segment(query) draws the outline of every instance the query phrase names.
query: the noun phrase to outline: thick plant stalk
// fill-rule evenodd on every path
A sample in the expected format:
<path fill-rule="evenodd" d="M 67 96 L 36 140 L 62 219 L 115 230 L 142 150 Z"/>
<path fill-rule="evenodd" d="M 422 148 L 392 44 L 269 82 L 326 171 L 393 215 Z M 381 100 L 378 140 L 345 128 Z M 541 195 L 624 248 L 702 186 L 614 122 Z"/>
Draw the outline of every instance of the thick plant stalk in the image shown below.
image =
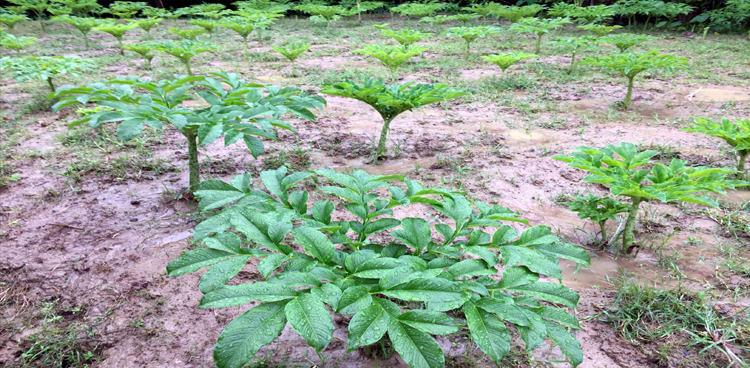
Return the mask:
<path fill-rule="evenodd" d="M 387 156 L 386 155 L 386 147 L 387 135 L 389 130 L 389 126 L 391 122 L 391 120 L 384 119 L 384 125 L 382 130 L 381 133 L 377 150 L 377 156 L 378 158 Z"/>
<path fill-rule="evenodd" d="M 576 54 L 574 51 L 572 55 L 569 71 L 569 74 L 572 74 L 575 68 L 575 62 Z"/>
<path fill-rule="evenodd" d="M 188 73 L 189 76 L 193 76 L 194 75 L 191 69 L 189 61 L 184 61 L 184 64 Z"/>
<path fill-rule="evenodd" d="M 634 77 L 628 77 L 628 87 L 625 99 L 624 98 L 623 104 L 625 109 L 628 109 L 631 102 L 632 93 L 634 80 Z"/>
<path fill-rule="evenodd" d="M 738 150 L 738 156 L 739 154 L 737 165 L 737 169 L 740 173 L 739 174 L 739 179 L 741 180 L 745 180 L 746 176 L 745 170 L 745 166 L 747 158 L 750 153 L 750 150 Z"/>
<path fill-rule="evenodd" d="M 297 76 L 295 66 L 295 62 L 293 61 L 291 62 L 292 70 L 292 76 L 295 77 Z"/>
<path fill-rule="evenodd" d="M 640 197 L 632 197 L 633 202 L 631 208 L 630 208 L 623 235 L 623 240 L 622 247 L 620 252 L 624 254 L 632 247 L 634 240 L 634 229 L 640 203 L 644 200 Z"/>
<path fill-rule="evenodd" d="M 188 141 L 189 165 L 189 191 L 192 192 L 197 187 L 200 182 L 199 164 L 198 160 L 197 139 L 195 132 L 189 131 L 183 133 Z"/>
<path fill-rule="evenodd" d="M 606 220 L 599 222 L 601 234 L 602 241 L 606 243 L 607 241 L 607 237 L 605 223 L 606 225 Z"/>
<path fill-rule="evenodd" d="M 535 47 L 535 53 L 538 54 L 540 53 L 541 47 L 542 35 L 539 35 L 537 39 L 537 41 Z"/>
<path fill-rule="evenodd" d="M 467 41 L 466 45 L 465 54 L 465 59 L 467 60 L 469 59 L 470 49 L 470 42 Z"/>
<path fill-rule="evenodd" d="M 48 77 L 46 80 L 51 91 L 52 92 L 54 93 L 56 89 L 53 82 L 51 77 Z"/>

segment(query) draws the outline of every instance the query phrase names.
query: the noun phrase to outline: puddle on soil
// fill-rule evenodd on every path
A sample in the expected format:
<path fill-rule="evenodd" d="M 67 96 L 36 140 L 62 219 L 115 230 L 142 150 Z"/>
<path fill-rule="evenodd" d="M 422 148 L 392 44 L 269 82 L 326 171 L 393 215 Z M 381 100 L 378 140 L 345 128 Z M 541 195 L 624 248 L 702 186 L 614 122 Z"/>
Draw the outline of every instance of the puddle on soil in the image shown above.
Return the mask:
<path fill-rule="evenodd" d="M 691 99 L 697 101 L 714 101 L 718 102 L 733 101 L 741 102 L 750 101 L 750 91 L 738 88 L 703 88 L 696 93 Z"/>

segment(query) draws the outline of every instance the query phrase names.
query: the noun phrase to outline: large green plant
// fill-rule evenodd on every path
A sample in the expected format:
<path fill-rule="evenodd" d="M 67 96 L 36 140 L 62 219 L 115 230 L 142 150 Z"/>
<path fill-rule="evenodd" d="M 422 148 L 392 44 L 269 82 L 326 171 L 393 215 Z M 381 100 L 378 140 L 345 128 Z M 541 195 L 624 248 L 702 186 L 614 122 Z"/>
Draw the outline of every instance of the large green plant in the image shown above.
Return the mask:
<path fill-rule="evenodd" d="M 36 44 L 37 38 L 33 37 L 14 36 L 14 35 L 2 32 L 0 32 L 0 46 L 13 50 L 20 54 L 22 48 Z"/>
<path fill-rule="evenodd" d="M 446 30 L 445 35 L 449 37 L 453 37 L 462 38 L 465 42 L 465 59 L 468 59 L 470 54 L 470 47 L 472 42 L 479 38 L 483 38 L 489 35 L 499 33 L 499 29 L 495 27 L 453 27 Z"/>
<path fill-rule="evenodd" d="M 634 81 L 634 78 L 639 74 L 647 70 L 662 69 L 668 71 L 682 70 L 689 69 L 688 59 L 683 57 L 678 57 L 671 54 L 661 54 L 656 50 L 644 53 L 638 53 L 618 54 L 610 56 L 604 56 L 586 57 L 578 64 L 585 65 L 596 66 L 612 70 L 626 77 L 628 80 L 627 92 L 625 98 L 622 102 L 624 109 L 628 109 L 630 105 Z"/>
<path fill-rule="evenodd" d="M 694 118 L 693 125 L 680 130 L 700 133 L 721 138 L 727 142 L 734 150 L 737 156 L 736 166 L 739 173 L 740 179 L 748 179 L 745 166 L 748 155 L 750 155 L 750 119 L 737 118 L 734 122 L 728 118 L 723 117 L 720 123 L 714 121 L 706 118 Z"/>
<path fill-rule="evenodd" d="M 606 227 L 607 220 L 616 220 L 618 214 L 628 212 L 630 208 L 629 205 L 620 203 L 617 199 L 609 197 L 601 197 L 591 194 L 584 196 L 576 196 L 571 202 L 563 202 L 570 210 L 576 212 L 580 219 L 589 219 L 600 226 L 601 245 L 605 246 L 608 242 Z"/>
<path fill-rule="evenodd" d="M 427 50 L 425 47 L 413 46 L 408 48 L 405 46 L 391 46 L 369 45 L 364 45 L 365 49 L 355 50 L 354 52 L 370 56 L 380 60 L 388 69 L 390 73 L 392 82 L 395 82 L 396 78 L 396 70 L 409 59 L 422 53 Z"/>
<path fill-rule="evenodd" d="M 549 33 L 553 30 L 562 27 L 566 24 L 570 24 L 570 20 L 566 18 L 540 19 L 536 18 L 523 18 L 510 26 L 510 30 L 520 34 L 533 34 L 537 36 L 537 40 L 535 46 L 535 53 L 539 54 L 541 50 L 542 40 L 543 36 Z"/>
<path fill-rule="evenodd" d="M 178 59 L 185 67 L 188 75 L 193 76 L 191 65 L 192 58 L 199 54 L 215 50 L 217 46 L 213 44 L 199 41 L 183 40 L 178 42 L 168 41 L 150 43 L 153 47 L 154 50 L 166 53 Z"/>
<path fill-rule="evenodd" d="M 122 24 L 109 22 L 107 23 L 101 24 L 93 28 L 93 30 L 107 33 L 111 35 L 117 39 L 118 43 L 118 48 L 120 49 L 120 53 L 124 56 L 124 52 L 122 49 L 122 40 L 125 34 L 129 31 L 139 26 L 136 24 Z"/>
<path fill-rule="evenodd" d="M 282 55 L 286 58 L 291 62 L 292 70 L 292 76 L 296 76 L 295 62 L 298 57 L 303 53 L 309 50 L 310 44 L 298 44 L 296 45 L 290 45 L 285 47 L 281 47 L 273 46 L 272 49 Z"/>
<path fill-rule="evenodd" d="M 198 155 L 198 146 L 205 146 L 224 136 L 224 146 L 243 141 L 255 158 L 264 152 L 264 146 L 260 138 L 277 139 L 274 127 L 296 132 L 290 125 L 280 119 L 285 113 L 291 113 L 300 118 L 314 121 L 314 115 L 309 109 L 321 109 L 326 101 L 319 97 L 309 96 L 295 88 L 253 84 L 245 82 L 234 74 L 211 73 L 211 77 L 196 76 L 167 80 L 153 81 L 130 77 L 110 79 L 107 83 L 96 83 L 80 87 L 62 87 L 51 97 L 62 99 L 52 107 L 54 111 L 80 103 L 93 103 L 110 109 L 86 116 L 71 123 L 70 128 L 86 123 L 95 128 L 105 123 L 120 122 L 116 133 L 121 140 L 126 141 L 133 139 L 143 131 L 144 125 L 162 131 L 164 124 L 172 124 L 187 140 L 191 191 L 196 188 L 200 181 Z M 196 91 L 207 107 L 191 108 L 183 107 L 183 101 L 197 98 L 191 91 Z"/>
<path fill-rule="evenodd" d="M 451 20 L 456 20 L 460 21 L 462 26 L 466 26 L 469 21 L 480 18 L 481 16 L 477 14 L 467 13 L 469 14 L 463 14 L 459 13 L 461 14 L 456 14 L 448 17 Z"/>
<path fill-rule="evenodd" d="M 482 58 L 500 67 L 502 71 L 501 76 L 504 80 L 505 71 L 507 68 L 521 60 L 529 58 L 536 57 L 537 55 L 528 53 L 518 52 L 513 53 L 506 53 L 494 55 L 486 56 L 482 56 Z"/>
<path fill-rule="evenodd" d="M 44 21 L 46 17 L 45 13 L 47 9 L 50 5 L 49 0 L 8 0 L 8 2 L 17 5 L 25 11 L 30 11 L 34 13 L 38 21 L 39 21 L 42 32 L 46 32 L 46 26 Z"/>
<path fill-rule="evenodd" d="M 235 32 L 242 37 L 245 47 L 245 53 L 247 53 L 248 43 L 248 38 L 251 33 L 255 30 L 257 26 L 254 18 L 250 17 L 230 17 L 221 20 L 219 24 L 221 26 L 229 29 Z"/>
<path fill-rule="evenodd" d="M 604 36 L 599 39 L 602 43 L 606 43 L 614 46 L 618 48 L 621 53 L 625 53 L 629 49 L 634 46 L 642 44 L 643 42 L 659 40 L 659 38 L 647 35 L 624 33 L 615 34 Z"/>
<path fill-rule="evenodd" d="M 198 19 L 194 20 L 191 20 L 190 23 L 198 26 L 205 30 L 210 36 L 212 39 L 214 35 L 214 29 L 220 26 L 219 22 L 217 20 L 213 19 Z"/>
<path fill-rule="evenodd" d="M 102 25 L 103 21 L 96 18 L 85 18 L 74 16 L 66 15 L 61 16 L 57 16 L 52 18 L 53 21 L 55 21 L 68 24 L 77 29 L 81 33 L 83 37 L 86 50 L 90 49 L 89 48 L 89 43 L 88 34 L 95 28 Z"/>
<path fill-rule="evenodd" d="M 384 122 L 377 149 L 377 158 L 385 158 L 387 135 L 392 121 L 402 113 L 429 104 L 439 102 L 461 96 L 468 93 L 450 88 L 445 84 L 416 84 L 412 82 L 401 84 L 386 85 L 382 79 L 379 80 L 368 78 L 361 85 L 349 80 L 344 82 L 325 86 L 320 93 L 356 99 L 369 105 L 379 113 Z"/>
<path fill-rule="evenodd" d="M 0 60 L 0 71 L 8 70 L 16 81 L 21 82 L 28 80 L 40 80 L 47 84 L 53 93 L 55 90 L 54 80 L 58 75 L 67 74 L 75 76 L 84 71 L 88 71 L 93 69 L 97 66 L 92 60 L 84 59 L 74 56 L 23 56 L 25 57 L 13 58 L 5 57 Z"/>
<path fill-rule="evenodd" d="M 225 308 L 259 302 L 227 325 L 214 348 L 214 363 L 221 368 L 241 368 L 264 346 L 273 342 L 288 324 L 317 352 L 324 365 L 326 360 L 321 351 L 332 341 L 334 329 L 331 313 L 353 316 L 348 324 L 347 351 L 390 341 L 391 351 L 395 350 L 411 368 L 445 368 L 444 352 L 431 335 L 449 335 L 465 326 L 476 345 L 498 365 L 511 350 L 511 335 L 505 324 L 514 326 L 529 351 L 538 347 L 550 336 L 575 368 L 583 360 L 582 348 L 570 330 L 581 329 L 576 318 L 565 310 L 576 307 L 580 296 L 559 283 L 539 282 L 540 274 L 561 280 L 560 257 L 585 265 L 591 262 L 586 252 L 555 237 L 548 226 L 535 226 L 520 232 L 502 222 L 525 222 L 507 208 L 470 201 L 462 193 L 426 188 L 399 175 L 373 176 L 359 170 L 348 176 L 329 169 L 289 174 L 284 168 L 260 173 L 267 192 L 251 187 L 252 179 L 249 174 L 237 176 L 229 182 L 214 180 L 203 183 L 195 193 L 201 198 L 200 209 L 212 209 L 236 202 L 197 226 L 193 238 L 206 246 L 187 251 L 166 266 L 169 276 L 175 277 L 210 267 L 202 276 L 198 288 L 203 293 L 199 308 Z M 425 202 L 441 215 L 433 230 L 428 220 L 417 217 L 394 218 L 394 208 Z M 320 190 L 336 199 L 318 201 L 308 208 L 307 201 L 315 194 L 296 187 L 306 178 L 331 183 Z M 241 279 L 239 284 L 226 285 L 255 257 L 258 271 L 265 281 Z M 345 216 L 353 221 L 336 221 Z M 480 229 L 494 228 L 493 234 Z"/>
<path fill-rule="evenodd" d="M 108 9 L 106 11 L 111 14 L 116 16 L 122 19 L 129 19 L 133 17 L 149 4 L 145 2 L 121 1 L 115 1 L 110 4 Z"/>
<path fill-rule="evenodd" d="M 688 202 L 717 207 L 719 206 L 712 197 L 701 194 L 706 192 L 725 194 L 725 189 L 733 189 L 737 186 L 746 185 L 744 182 L 727 180 L 726 176 L 736 171 L 722 168 L 686 167 L 685 162 L 674 158 L 668 166 L 658 163 L 653 163 L 650 159 L 659 153 L 651 150 L 640 152 L 632 143 L 620 143 L 620 145 L 609 145 L 605 148 L 578 147 L 571 155 L 558 155 L 553 158 L 590 173 L 583 181 L 602 184 L 610 188 L 610 193 L 614 196 L 626 196 L 632 200 L 623 234 L 623 240 L 617 253 L 625 254 L 633 247 L 635 224 L 639 207 L 642 202 L 653 200 L 665 203 L 672 202 Z"/>
<path fill-rule="evenodd" d="M 16 24 L 22 21 L 29 20 L 27 16 L 23 14 L 0 13 L 0 22 L 8 27 L 11 33 L 12 33 Z"/>
<path fill-rule="evenodd" d="M 396 31 L 388 29 L 382 29 L 381 32 L 381 36 L 392 38 L 396 40 L 400 44 L 404 46 L 408 47 L 419 41 L 423 39 L 435 35 L 432 33 L 425 33 L 415 30 L 404 29 Z"/>
<path fill-rule="evenodd" d="M 96 13 L 100 13 L 104 8 L 98 4 L 96 0 L 52 0 L 53 3 L 57 3 L 65 6 L 71 9 L 76 16 L 83 17 L 87 17 L 92 15 Z"/>

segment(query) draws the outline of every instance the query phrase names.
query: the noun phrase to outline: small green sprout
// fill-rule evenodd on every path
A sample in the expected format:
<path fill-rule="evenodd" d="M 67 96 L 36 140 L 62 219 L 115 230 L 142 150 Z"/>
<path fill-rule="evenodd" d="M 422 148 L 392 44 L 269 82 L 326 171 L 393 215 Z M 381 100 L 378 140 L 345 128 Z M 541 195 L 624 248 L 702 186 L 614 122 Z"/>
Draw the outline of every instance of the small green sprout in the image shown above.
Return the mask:
<path fill-rule="evenodd" d="M 298 57 L 303 53 L 309 50 L 310 44 L 298 44 L 296 45 L 290 45 L 285 47 L 281 47 L 273 46 L 272 49 L 287 58 L 291 62 L 292 70 L 292 76 L 297 76 L 295 66 L 295 62 Z"/>
<path fill-rule="evenodd" d="M 131 44 L 127 44 L 123 46 L 123 49 L 139 54 L 146 62 L 145 68 L 151 69 L 151 61 L 155 56 L 150 52 L 155 49 L 153 44 L 147 43 L 133 43 Z"/>
<path fill-rule="evenodd" d="M 733 149 L 737 155 L 736 163 L 739 179 L 744 180 L 748 179 L 745 166 L 747 158 L 750 154 L 750 119 L 742 118 L 737 118 L 734 122 L 728 118 L 723 117 L 720 123 L 714 121 L 706 118 L 694 118 L 693 125 L 686 128 L 680 129 L 683 131 L 696 132 L 720 138 L 726 141 Z"/>
<path fill-rule="evenodd" d="M 5 57 L 0 60 L 0 71 L 5 70 L 9 70 L 13 78 L 18 82 L 22 82 L 28 80 L 40 80 L 46 82 L 52 92 L 56 91 L 53 79 L 62 74 L 69 74 L 75 76 L 84 71 L 92 70 L 96 65 L 92 60 L 79 58 L 74 56 L 23 56 L 25 57 L 13 58 Z"/>
<path fill-rule="evenodd" d="M 498 33 L 501 31 L 495 27 L 454 27 L 448 29 L 445 34 L 446 36 L 451 37 L 459 37 L 464 39 L 465 43 L 465 59 L 469 60 L 468 59 L 470 54 L 470 46 L 472 42 L 479 38 L 483 38 L 489 35 Z"/>
<path fill-rule="evenodd" d="M 15 36 L 11 34 L 6 33 L 4 34 L 0 34 L 0 46 L 13 50 L 20 54 L 22 48 L 36 44 L 36 38 L 32 37 Z"/>
<path fill-rule="evenodd" d="M 584 36 L 580 37 L 571 37 L 559 39 L 547 44 L 563 47 L 571 54 L 571 60 L 568 72 L 572 73 L 575 67 L 575 63 L 576 57 L 580 51 L 587 50 L 596 50 L 595 44 L 599 43 L 598 39 L 590 36 Z"/>
<path fill-rule="evenodd" d="M 128 20 L 139 27 L 145 31 L 148 38 L 152 38 L 151 37 L 150 31 L 159 23 L 164 20 L 163 18 L 149 17 L 150 18 L 145 18 L 134 20 Z"/>
<path fill-rule="evenodd" d="M 186 30 L 172 27 L 167 28 L 171 34 L 172 33 L 186 40 L 195 41 L 199 35 L 203 35 L 208 33 L 202 28 L 196 29 L 184 29 Z"/>
<path fill-rule="evenodd" d="M 404 46 L 408 47 L 417 42 L 427 37 L 433 36 L 433 33 L 425 33 L 418 31 L 405 29 L 397 31 L 387 29 L 381 30 L 381 35 L 385 37 L 389 37 L 394 39 L 400 44 Z"/>
<path fill-rule="evenodd" d="M 13 31 L 16 24 L 22 21 L 29 20 L 27 16 L 23 14 L 0 13 L 0 23 L 4 24 L 8 27 L 11 32 Z"/>
<path fill-rule="evenodd" d="M 566 24 L 572 23 L 568 18 L 541 19 L 533 18 L 524 18 L 515 23 L 510 26 L 510 30 L 514 31 L 520 34 L 533 34 L 537 36 L 537 41 L 535 47 L 535 54 L 540 54 L 542 42 L 542 37 L 555 29 L 562 27 Z"/>
<path fill-rule="evenodd" d="M 613 31 L 623 27 L 618 25 L 613 26 L 609 26 L 598 24 L 587 24 L 583 25 L 577 27 L 577 28 L 589 31 L 598 37 L 602 37 L 607 35 Z"/>
<path fill-rule="evenodd" d="M 85 18 L 74 16 L 65 15 L 61 16 L 53 17 L 52 20 L 68 24 L 72 26 L 78 30 L 82 35 L 84 39 L 85 47 L 88 51 L 89 47 L 89 42 L 88 35 L 90 31 L 99 26 L 103 24 L 102 20 L 95 18 Z"/>
<path fill-rule="evenodd" d="M 536 57 L 537 55 L 529 53 L 519 52 L 513 53 L 508 53 L 486 56 L 482 56 L 483 59 L 496 65 L 502 69 L 501 78 L 504 79 L 506 69 L 513 65 L 521 60 L 529 58 Z"/>
<path fill-rule="evenodd" d="M 178 42 L 168 41 L 157 43 L 151 43 L 154 49 L 154 50 L 161 51 L 173 56 L 183 63 L 189 76 L 193 76 L 193 74 L 190 63 L 193 57 L 201 53 L 216 50 L 216 45 L 199 41 L 183 40 Z"/>
<path fill-rule="evenodd" d="M 618 34 L 608 35 L 601 38 L 600 39 L 601 42 L 613 45 L 619 49 L 621 53 L 625 53 L 628 49 L 634 46 L 642 44 L 643 42 L 659 40 L 659 38 L 647 35 L 634 34 L 626 33 L 622 33 Z"/>
<path fill-rule="evenodd" d="M 126 32 L 133 29 L 139 27 L 135 24 L 131 24 L 106 23 L 100 25 L 93 28 L 93 30 L 98 31 L 104 32 L 109 34 L 116 38 L 118 42 L 118 48 L 120 48 L 121 54 L 124 54 L 122 47 L 122 39 Z"/>
<path fill-rule="evenodd" d="M 409 59 L 422 53 L 427 50 L 426 48 L 413 46 L 408 48 L 402 45 L 400 46 L 391 46 L 365 45 L 365 49 L 355 50 L 354 52 L 374 57 L 383 62 L 390 72 L 392 81 L 396 81 L 395 72 L 396 70 Z"/>

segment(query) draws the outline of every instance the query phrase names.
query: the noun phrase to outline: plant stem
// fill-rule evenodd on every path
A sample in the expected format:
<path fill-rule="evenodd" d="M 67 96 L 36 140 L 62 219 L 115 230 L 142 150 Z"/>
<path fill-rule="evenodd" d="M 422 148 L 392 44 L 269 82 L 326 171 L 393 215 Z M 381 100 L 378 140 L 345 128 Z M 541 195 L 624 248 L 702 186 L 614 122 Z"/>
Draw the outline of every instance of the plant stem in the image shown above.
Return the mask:
<path fill-rule="evenodd" d="M 574 52 L 573 51 L 572 56 L 569 70 L 569 74 L 572 74 L 573 70 L 574 70 L 575 64 L 576 53 Z"/>
<path fill-rule="evenodd" d="M 189 61 L 185 61 L 184 64 L 188 73 L 189 76 L 193 76 L 193 73 L 190 66 Z"/>
<path fill-rule="evenodd" d="M 628 77 L 628 87 L 625 99 L 623 102 L 624 107 L 627 111 L 631 102 L 632 93 L 633 87 L 634 76 L 632 77 Z"/>
<path fill-rule="evenodd" d="M 292 76 L 295 77 L 296 77 L 295 62 L 293 61 L 291 62 L 292 68 Z"/>
<path fill-rule="evenodd" d="M 632 247 L 634 240 L 634 228 L 640 203 L 644 200 L 640 197 L 632 197 L 633 202 L 629 211 L 629 213 L 623 233 L 623 238 L 622 247 L 620 253 L 624 254 Z"/>
<path fill-rule="evenodd" d="M 195 133 L 191 131 L 183 132 L 188 141 L 189 165 L 189 191 L 192 192 L 197 186 L 200 182 L 199 163 L 198 161 L 197 138 Z"/>
<path fill-rule="evenodd" d="M 740 173 L 739 174 L 739 179 L 744 181 L 746 177 L 745 172 L 745 168 L 746 160 L 749 154 L 750 154 L 750 150 L 745 149 L 747 150 L 739 150 L 737 151 L 739 156 L 737 165 L 737 169 Z"/>
<path fill-rule="evenodd" d="M 470 47 L 470 43 L 468 40 L 466 43 L 465 55 L 465 59 L 467 60 L 469 59 Z"/>
<path fill-rule="evenodd" d="M 505 78 L 505 69 L 502 69 L 501 67 L 501 80 L 504 80 Z"/>
<path fill-rule="evenodd" d="M 538 54 L 540 53 L 541 47 L 542 35 L 539 35 L 537 39 L 537 41 L 535 47 L 535 53 Z"/>
<path fill-rule="evenodd" d="M 122 42 L 122 38 L 120 37 L 121 38 L 117 38 L 118 42 L 118 45 L 120 49 L 120 54 L 123 55 L 124 55 L 124 49 L 121 47 L 123 47 Z"/>
<path fill-rule="evenodd" d="M 606 220 L 602 220 L 604 221 L 599 222 L 600 227 L 601 235 L 603 242 L 605 242 L 607 241 L 607 237 L 605 223 L 606 225 Z"/>
<path fill-rule="evenodd" d="M 52 78 L 53 77 L 48 77 L 46 80 L 48 84 L 48 85 L 53 93 L 54 93 L 56 89 L 53 83 Z"/>
<path fill-rule="evenodd" d="M 377 158 L 384 157 L 386 156 L 386 147 L 387 135 L 389 130 L 389 126 L 391 122 L 392 119 L 388 120 L 389 119 L 384 119 L 384 124 L 383 128 L 381 132 L 380 138 L 377 150 Z"/>

